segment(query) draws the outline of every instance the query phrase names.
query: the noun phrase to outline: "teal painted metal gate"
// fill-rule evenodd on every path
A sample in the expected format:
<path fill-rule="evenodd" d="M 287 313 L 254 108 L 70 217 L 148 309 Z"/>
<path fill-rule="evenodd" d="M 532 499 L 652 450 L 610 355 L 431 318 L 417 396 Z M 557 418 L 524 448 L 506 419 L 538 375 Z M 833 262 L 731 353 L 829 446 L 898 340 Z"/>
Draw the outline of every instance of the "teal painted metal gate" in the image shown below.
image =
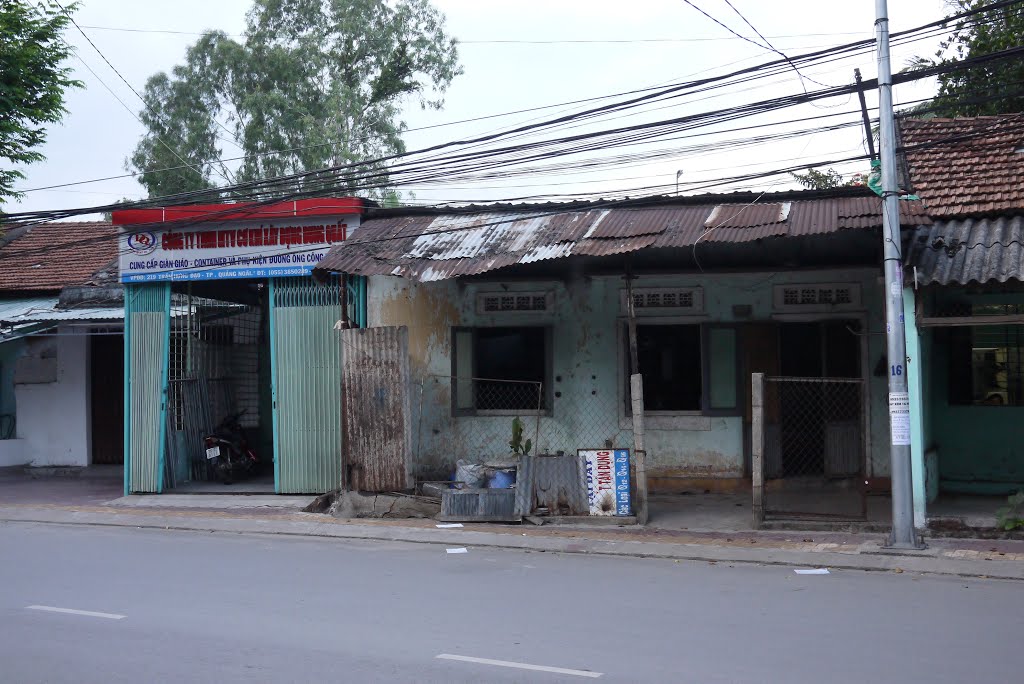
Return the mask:
<path fill-rule="evenodd" d="M 163 488 L 166 428 L 167 386 L 170 292 L 169 282 L 156 284 L 126 285 L 125 298 L 125 492 L 161 492 Z"/>
<path fill-rule="evenodd" d="M 342 398 L 341 380 L 342 358 L 339 321 L 342 317 L 342 288 L 336 279 L 325 285 L 317 285 L 308 277 L 274 279 L 270 281 L 270 318 L 272 353 L 275 489 L 279 493 L 323 493 L 340 487 L 342 471 Z"/>

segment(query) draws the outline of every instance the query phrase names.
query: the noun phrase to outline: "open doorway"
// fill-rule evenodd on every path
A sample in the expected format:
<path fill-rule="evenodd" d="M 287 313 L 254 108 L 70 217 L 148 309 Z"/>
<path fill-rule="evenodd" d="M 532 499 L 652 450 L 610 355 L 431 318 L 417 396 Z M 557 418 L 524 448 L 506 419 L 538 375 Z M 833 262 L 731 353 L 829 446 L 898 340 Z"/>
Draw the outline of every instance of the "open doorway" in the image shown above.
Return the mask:
<path fill-rule="evenodd" d="M 90 337 L 90 400 L 91 422 L 91 463 L 98 465 L 118 465 L 124 463 L 124 338 L 122 333 L 96 330 Z"/>
<path fill-rule="evenodd" d="M 165 466 L 165 484 L 179 492 L 274 493 L 272 410 L 270 383 L 270 352 L 267 310 L 269 292 L 264 281 L 234 280 L 214 283 L 186 283 L 172 289 L 168 367 L 167 448 Z M 252 459 L 242 467 L 226 470 L 216 456 L 221 451 L 207 452 L 212 438 L 227 440 Z"/>
<path fill-rule="evenodd" d="M 828 431 L 841 423 L 849 423 L 856 432 L 850 436 L 860 442 L 860 395 L 851 391 L 824 396 L 830 390 L 823 384 L 794 383 L 779 386 L 780 403 L 790 409 L 779 415 L 782 466 L 782 475 L 790 477 L 830 475 L 831 468 L 827 456 Z M 805 323 L 782 323 L 779 328 L 780 376 L 793 378 L 861 378 L 861 325 L 857 319 L 839 319 Z M 848 464 L 844 470 L 852 469 L 854 464 Z"/>

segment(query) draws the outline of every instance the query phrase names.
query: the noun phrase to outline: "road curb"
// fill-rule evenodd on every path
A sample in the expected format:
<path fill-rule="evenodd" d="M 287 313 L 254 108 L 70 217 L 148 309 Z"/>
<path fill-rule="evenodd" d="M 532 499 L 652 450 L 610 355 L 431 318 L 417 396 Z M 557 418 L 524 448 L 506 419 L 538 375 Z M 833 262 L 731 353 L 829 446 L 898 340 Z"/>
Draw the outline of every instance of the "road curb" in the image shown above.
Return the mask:
<path fill-rule="evenodd" d="M 469 548 L 497 548 L 536 552 L 567 553 L 693 561 L 809 567 L 826 567 L 830 569 L 919 573 L 1014 580 L 1024 580 L 1024 563 L 1013 561 L 955 559 L 932 555 L 882 555 L 851 552 L 809 551 L 778 548 L 724 546 L 712 544 L 600 539 L 586 538 L 586 530 L 574 537 L 491 532 L 475 530 L 346 523 L 333 520 L 286 520 L 262 517 L 142 514 L 119 511 L 109 512 L 11 507 L 0 509 L 0 522 L 118 527 L 325 538 L 463 546 Z"/>

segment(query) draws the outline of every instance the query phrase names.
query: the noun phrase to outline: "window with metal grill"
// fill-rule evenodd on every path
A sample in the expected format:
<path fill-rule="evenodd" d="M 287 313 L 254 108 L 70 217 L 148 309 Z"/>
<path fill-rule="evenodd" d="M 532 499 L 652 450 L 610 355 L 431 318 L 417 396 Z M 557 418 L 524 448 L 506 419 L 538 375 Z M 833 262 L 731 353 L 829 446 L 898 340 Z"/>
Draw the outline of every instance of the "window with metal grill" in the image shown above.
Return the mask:
<path fill-rule="evenodd" d="M 548 411 L 551 405 L 552 351 L 551 328 L 542 326 L 502 326 L 495 327 L 457 328 L 453 330 L 454 343 L 453 366 L 453 407 L 456 415 L 471 415 L 481 413 L 518 413 Z"/>

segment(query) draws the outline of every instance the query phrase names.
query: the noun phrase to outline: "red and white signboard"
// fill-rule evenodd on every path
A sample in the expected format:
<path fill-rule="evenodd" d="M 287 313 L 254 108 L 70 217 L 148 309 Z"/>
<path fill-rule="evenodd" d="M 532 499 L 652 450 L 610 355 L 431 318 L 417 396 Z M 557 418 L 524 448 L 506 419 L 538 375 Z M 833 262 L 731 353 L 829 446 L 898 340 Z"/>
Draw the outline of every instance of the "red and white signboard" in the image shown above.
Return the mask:
<path fill-rule="evenodd" d="M 578 450 L 584 462 L 589 508 L 590 515 L 613 516 L 631 516 L 630 477 L 629 451 L 622 449 L 606 449 L 604 450 Z"/>
<path fill-rule="evenodd" d="M 186 281 L 297 276 L 308 275 L 332 246 L 345 240 L 359 225 L 362 200 L 346 198 L 288 202 L 271 205 L 210 205 L 115 211 L 112 222 L 121 226 L 119 262 L 121 282 Z"/>

